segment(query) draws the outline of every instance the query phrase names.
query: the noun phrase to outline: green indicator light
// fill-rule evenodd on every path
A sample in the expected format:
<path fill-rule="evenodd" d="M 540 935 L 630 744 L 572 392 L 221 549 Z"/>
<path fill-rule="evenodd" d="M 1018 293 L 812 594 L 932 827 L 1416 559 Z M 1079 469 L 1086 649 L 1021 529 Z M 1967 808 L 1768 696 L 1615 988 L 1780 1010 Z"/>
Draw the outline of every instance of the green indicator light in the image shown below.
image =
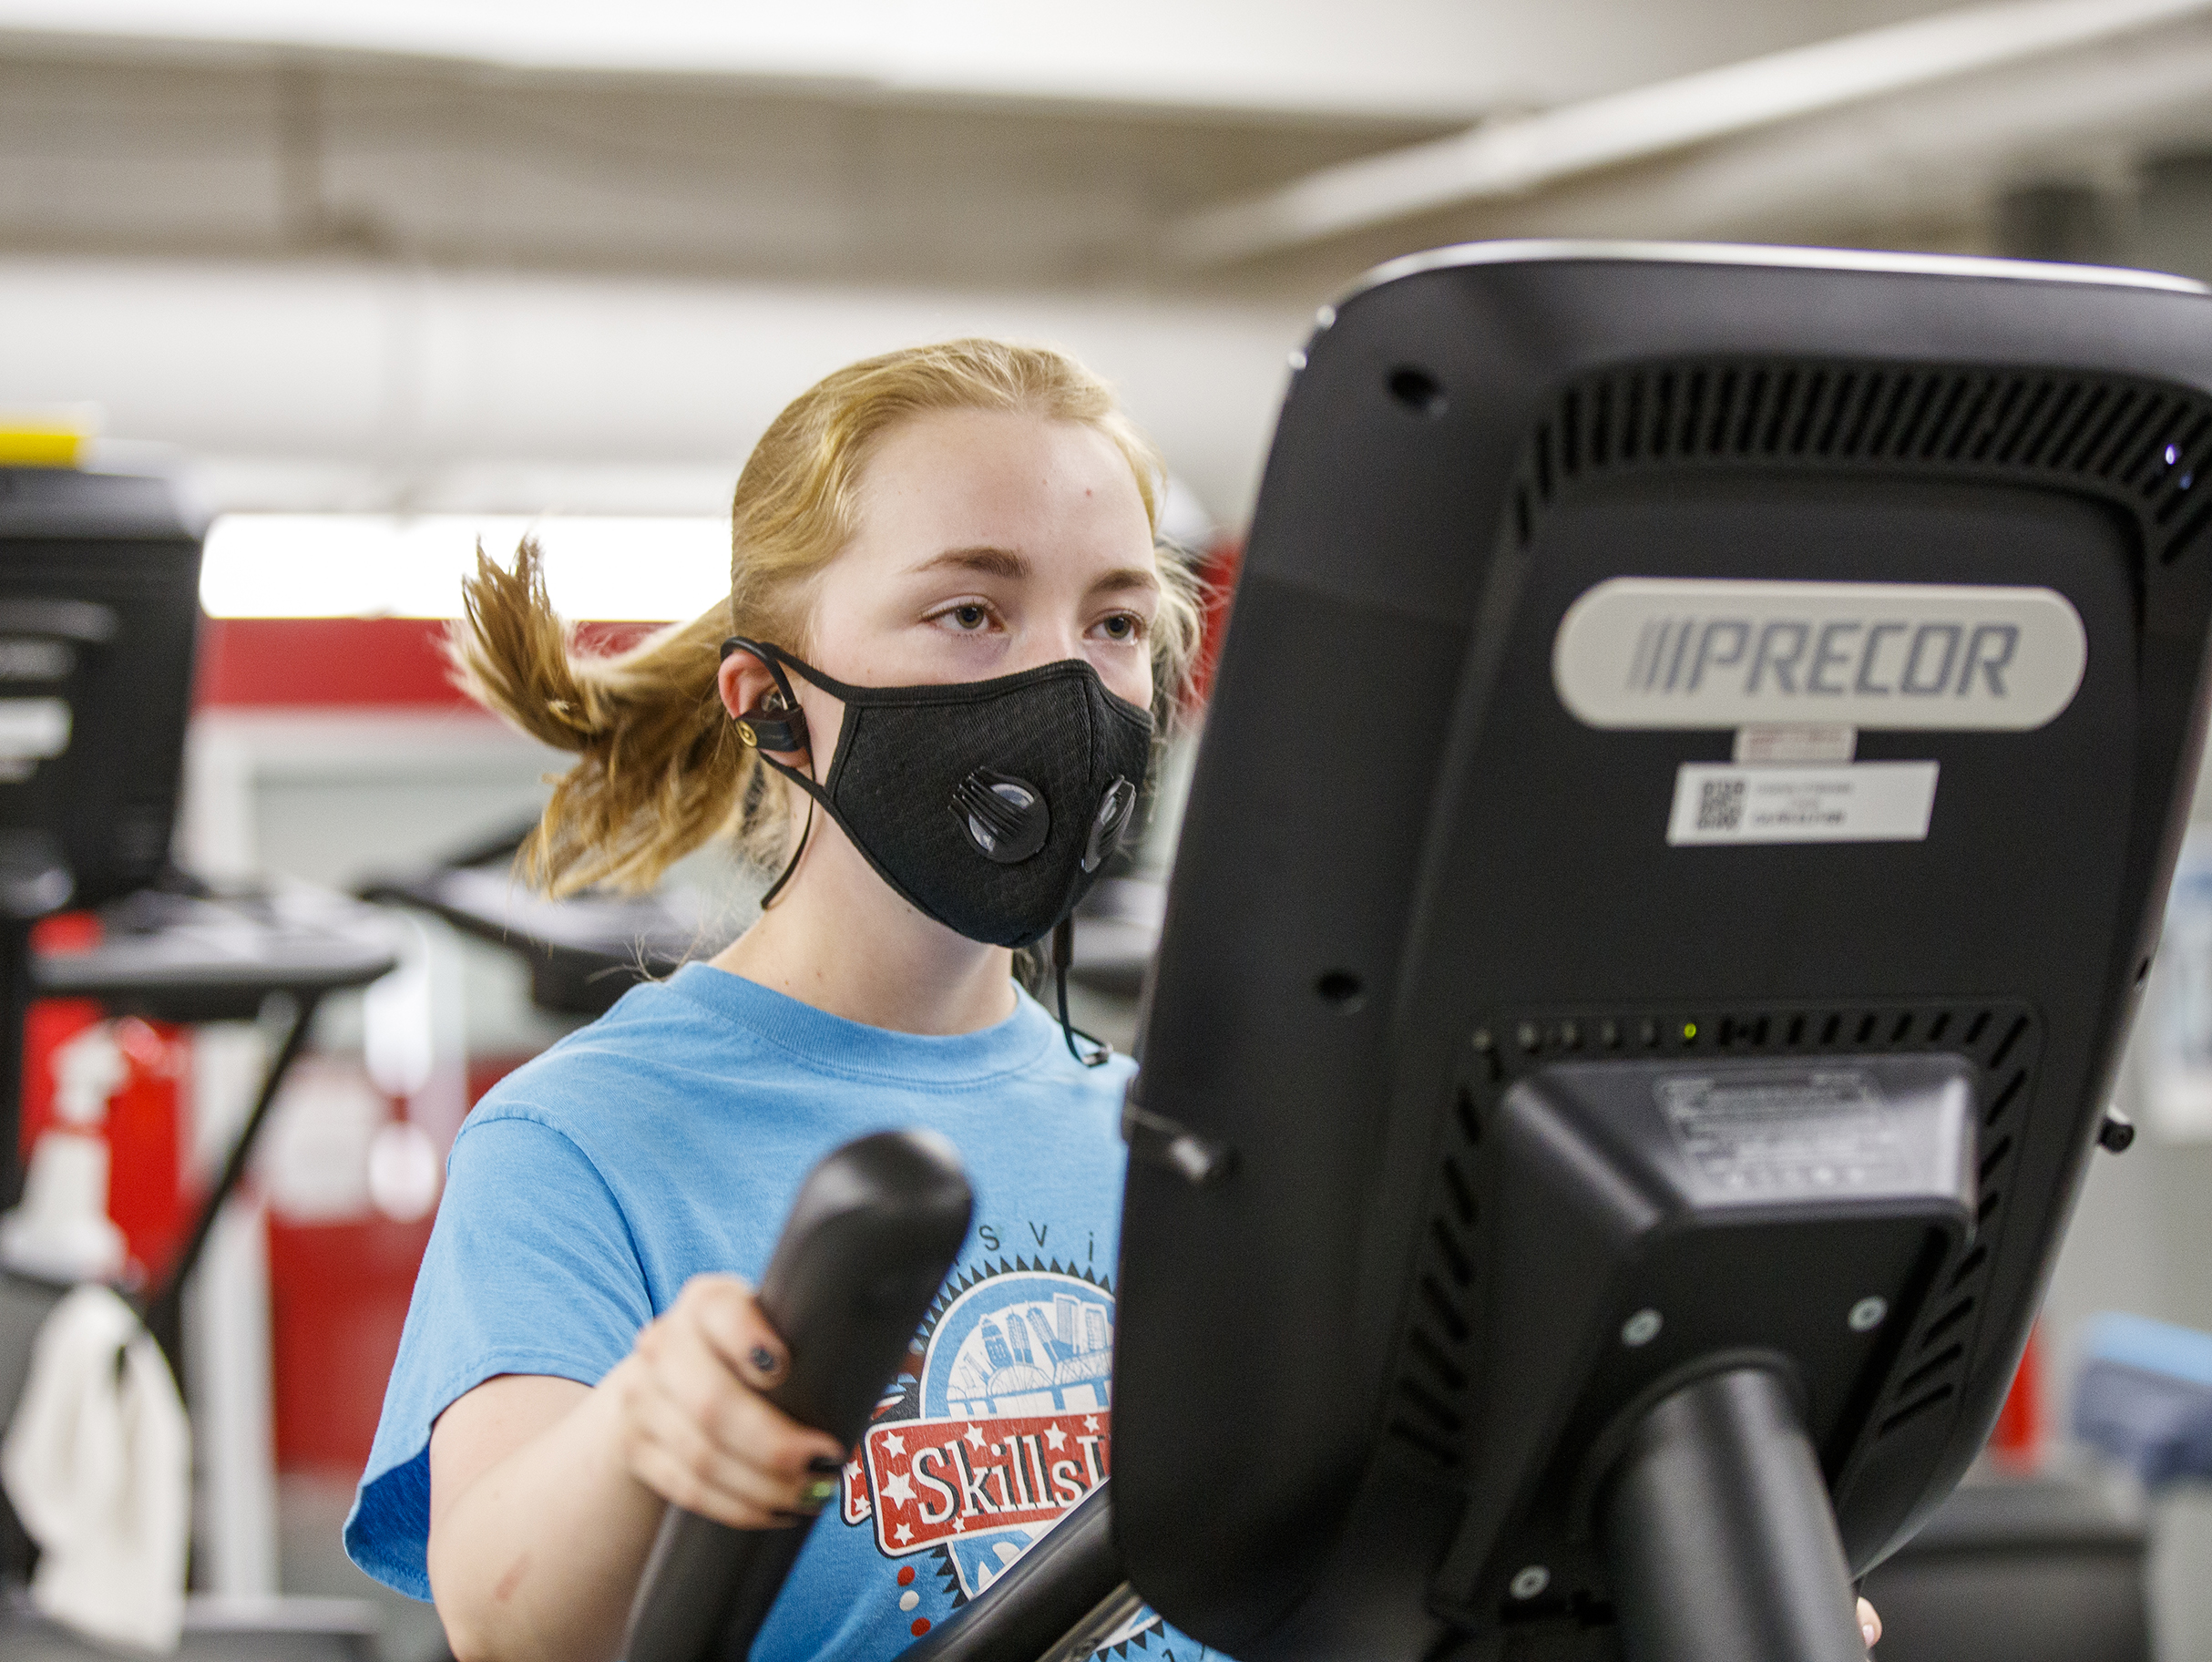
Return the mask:
<path fill-rule="evenodd" d="M 1682 1033 L 1685 1041 L 1693 1041 L 1697 1038 L 1698 1029 L 1695 1022 L 1685 1022 L 1683 1027 Z"/>

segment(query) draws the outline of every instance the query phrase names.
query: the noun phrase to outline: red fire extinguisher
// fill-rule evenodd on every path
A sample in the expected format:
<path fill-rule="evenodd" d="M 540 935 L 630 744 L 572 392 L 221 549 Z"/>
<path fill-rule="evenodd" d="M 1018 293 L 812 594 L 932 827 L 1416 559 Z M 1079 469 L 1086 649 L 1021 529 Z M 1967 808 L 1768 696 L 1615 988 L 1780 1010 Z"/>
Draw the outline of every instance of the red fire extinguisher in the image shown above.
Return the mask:
<path fill-rule="evenodd" d="M 74 999 L 35 1000 L 26 1016 L 20 1152 L 26 1175 L 26 1207 L 36 1204 L 44 1167 L 48 1208 L 103 1211 L 114 1233 L 99 1230 L 96 1216 L 78 1219 L 73 1241 L 93 1243 L 77 1268 L 134 1287 L 147 1284 L 166 1270 L 188 1225 L 184 1150 L 189 1134 L 189 1036 L 187 1029 L 129 1016 L 113 1019 L 95 1001 Z M 47 918 L 33 934 L 35 951 L 79 950 L 97 941 L 97 920 L 84 913 Z M 41 1222 L 26 1216 L 20 1221 L 36 1232 Z M 114 1250 L 103 1254 L 97 1246 L 103 1235 Z M 82 1192 L 57 1196 L 55 1185 Z"/>

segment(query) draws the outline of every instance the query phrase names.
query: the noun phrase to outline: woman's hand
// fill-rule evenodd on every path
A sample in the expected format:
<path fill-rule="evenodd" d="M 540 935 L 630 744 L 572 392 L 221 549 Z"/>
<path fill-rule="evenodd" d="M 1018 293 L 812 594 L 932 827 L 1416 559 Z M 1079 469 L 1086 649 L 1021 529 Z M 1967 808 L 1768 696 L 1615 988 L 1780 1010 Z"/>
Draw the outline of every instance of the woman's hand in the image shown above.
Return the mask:
<path fill-rule="evenodd" d="M 835 1495 L 845 1452 L 827 1435 L 801 1426 L 768 1401 L 763 1394 L 783 1378 L 790 1363 L 784 1348 L 743 1281 L 725 1275 L 701 1275 L 689 1281 L 669 1311 L 642 1329 L 630 1357 L 609 1377 L 618 1394 L 623 1456 L 632 1476 L 669 1502 L 735 1528 L 781 1527 L 817 1511 Z"/>
<path fill-rule="evenodd" d="M 827 1435 L 797 1425 L 761 1394 L 786 1374 L 790 1359 L 742 1280 L 705 1275 L 688 1283 L 672 1308 L 643 1330 L 630 1353 L 592 1389 L 559 1377 L 512 1374 L 486 1380 L 446 1409 L 433 1430 L 427 1570 L 450 1647 L 462 1662 L 602 1662 L 620 1654 L 624 1624 L 667 1500 L 738 1528 L 775 1527 L 817 1509 L 835 1494 L 842 1452 Z"/>
<path fill-rule="evenodd" d="M 1864 1641 L 1869 1650 L 1877 1644 L 1881 1635 L 1881 1622 L 1873 1606 L 1862 1596 L 1857 1600 L 1857 1616 Z"/>

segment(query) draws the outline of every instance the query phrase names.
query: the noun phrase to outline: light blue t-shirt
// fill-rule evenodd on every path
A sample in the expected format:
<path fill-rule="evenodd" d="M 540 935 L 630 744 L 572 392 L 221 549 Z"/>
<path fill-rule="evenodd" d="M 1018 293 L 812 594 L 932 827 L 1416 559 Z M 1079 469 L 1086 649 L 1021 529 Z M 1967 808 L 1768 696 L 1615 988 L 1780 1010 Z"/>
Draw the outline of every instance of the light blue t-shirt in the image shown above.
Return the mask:
<path fill-rule="evenodd" d="M 971 1233 L 903 1372 L 879 1408 L 754 1648 L 759 1662 L 884 1662 L 978 1592 L 1110 1470 L 1112 1290 L 1124 1157 L 1117 1123 L 1129 1063 L 1086 1070 L 1069 1054 L 1056 1022 L 1025 993 L 1009 1020 L 971 1035 L 917 1037 L 853 1023 L 701 963 L 632 990 L 609 1013 L 500 1082 L 466 1121 L 449 1159 L 446 1188 L 415 1290 L 370 1460 L 344 1533 L 348 1552 L 365 1571 L 409 1595 L 427 1599 L 428 1441 L 437 1415 L 474 1386 L 499 1373 L 548 1374 L 596 1385 L 694 1274 L 730 1271 L 757 1282 L 804 1174 L 835 1145 L 886 1127 L 930 1126 L 958 1145 L 978 1200 Z M 1204 1651 L 1147 1616 L 1120 1640 L 1171 1662 L 1203 1662 Z"/>

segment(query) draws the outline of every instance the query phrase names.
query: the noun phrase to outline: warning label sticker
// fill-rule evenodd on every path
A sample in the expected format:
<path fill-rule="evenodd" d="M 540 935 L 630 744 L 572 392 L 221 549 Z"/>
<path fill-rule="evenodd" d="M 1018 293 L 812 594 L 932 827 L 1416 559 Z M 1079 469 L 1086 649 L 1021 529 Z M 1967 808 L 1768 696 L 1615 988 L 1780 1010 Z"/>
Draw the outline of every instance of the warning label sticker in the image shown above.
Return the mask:
<path fill-rule="evenodd" d="M 1666 839 L 1673 846 L 1925 840 L 1937 788 L 1939 764 L 1929 761 L 1861 763 L 1843 765 L 1794 766 L 1684 764 L 1678 769 Z"/>
<path fill-rule="evenodd" d="M 1654 1083 L 1658 1102 L 1680 1147 L 1707 1180 L 1721 1189 L 1746 1194 L 1842 1191 L 1892 1185 L 1910 1176 L 1915 1167 L 1910 1140 L 1893 1114 L 1877 1081 L 1859 1070 L 1665 1076 Z"/>

